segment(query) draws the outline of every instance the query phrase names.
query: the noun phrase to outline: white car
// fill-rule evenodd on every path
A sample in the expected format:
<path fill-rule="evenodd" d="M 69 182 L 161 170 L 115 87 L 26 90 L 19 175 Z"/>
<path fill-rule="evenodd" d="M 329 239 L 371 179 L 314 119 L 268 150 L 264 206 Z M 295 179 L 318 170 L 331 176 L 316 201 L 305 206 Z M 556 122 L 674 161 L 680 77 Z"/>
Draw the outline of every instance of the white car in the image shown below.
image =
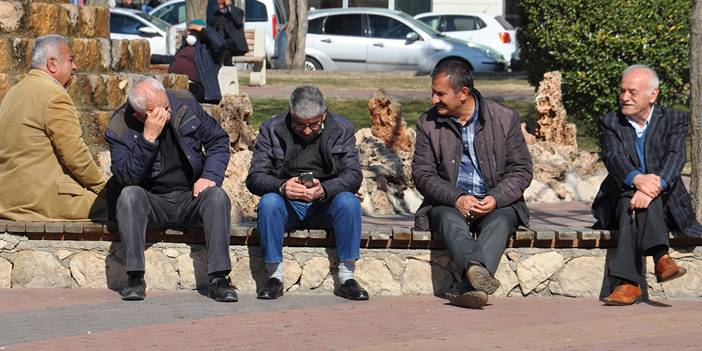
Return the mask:
<path fill-rule="evenodd" d="M 425 13 L 416 15 L 415 18 L 421 21 L 440 32 L 455 38 L 488 46 L 498 51 L 507 62 L 510 62 L 513 53 L 517 50 L 516 31 L 512 25 L 501 16 L 496 16 L 484 13 L 464 13 L 434 12 L 432 13 Z"/>
<path fill-rule="evenodd" d="M 145 39 L 149 41 L 151 54 L 169 55 L 175 53 L 175 41 L 169 34 L 169 23 L 141 11 L 132 9 L 120 8 L 110 8 L 110 39 L 127 39 L 131 40 L 138 39 Z"/>
<path fill-rule="evenodd" d="M 442 60 L 453 58 L 466 61 L 475 72 L 491 72 L 505 70 L 506 62 L 497 51 L 485 46 L 447 37 L 403 12 L 379 8 L 369 8 L 353 7 L 310 11 L 305 53 L 306 57 L 305 68 L 309 70 L 344 70 L 375 71 L 415 70 L 417 74 L 427 74 Z"/>
<path fill-rule="evenodd" d="M 287 36 L 285 30 L 287 23 L 287 18 L 284 5 L 281 0 L 247 0 L 245 3 L 245 29 L 260 29 L 264 31 L 266 56 L 271 67 L 276 68 L 283 67 L 285 63 L 285 48 L 287 41 Z M 149 13 L 173 25 L 175 30 L 185 30 L 185 0 L 170 0 L 151 10 Z M 208 0 L 207 13 L 211 13 L 217 10 L 217 0 Z"/>

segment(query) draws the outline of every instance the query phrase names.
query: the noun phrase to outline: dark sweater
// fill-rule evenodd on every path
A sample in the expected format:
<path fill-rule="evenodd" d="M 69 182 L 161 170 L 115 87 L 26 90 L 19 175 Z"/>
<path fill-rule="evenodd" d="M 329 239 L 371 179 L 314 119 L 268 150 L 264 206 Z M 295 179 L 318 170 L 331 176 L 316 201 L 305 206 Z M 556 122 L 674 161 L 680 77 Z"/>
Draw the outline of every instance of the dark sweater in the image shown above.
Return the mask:
<path fill-rule="evenodd" d="M 162 167 L 160 174 L 149 181 L 145 188 L 150 191 L 157 194 L 162 194 L 177 191 L 184 191 L 192 189 L 193 181 L 193 172 L 184 154 L 180 149 L 177 144 L 173 130 L 170 126 L 166 126 L 159 137 L 160 146 L 158 151 L 161 155 Z"/>

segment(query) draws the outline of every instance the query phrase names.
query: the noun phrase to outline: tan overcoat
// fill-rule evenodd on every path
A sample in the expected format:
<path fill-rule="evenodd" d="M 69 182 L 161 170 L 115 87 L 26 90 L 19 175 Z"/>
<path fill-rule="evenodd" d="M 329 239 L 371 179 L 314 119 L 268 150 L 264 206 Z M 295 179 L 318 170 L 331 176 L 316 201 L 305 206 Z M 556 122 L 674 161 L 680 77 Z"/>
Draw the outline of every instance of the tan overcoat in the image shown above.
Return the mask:
<path fill-rule="evenodd" d="M 33 68 L 26 77 L 10 89 L 0 104 L 0 218 L 25 221 L 68 220 L 86 219 L 95 216 L 90 212 L 98 194 L 105 187 L 105 178 L 95 163 L 82 138 L 77 111 L 65 88 L 46 72 Z"/>

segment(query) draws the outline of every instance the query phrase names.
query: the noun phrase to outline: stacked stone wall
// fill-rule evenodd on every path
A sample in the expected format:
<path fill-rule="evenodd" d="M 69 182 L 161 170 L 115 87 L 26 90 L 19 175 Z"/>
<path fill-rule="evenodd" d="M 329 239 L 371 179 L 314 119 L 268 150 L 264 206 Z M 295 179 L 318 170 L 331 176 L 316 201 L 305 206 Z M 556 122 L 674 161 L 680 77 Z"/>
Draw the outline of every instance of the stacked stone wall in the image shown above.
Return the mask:
<path fill-rule="evenodd" d="M 69 39 L 78 69 L 75 78 L 68 91 L 79 112 L 79 117 L 83 131 L 83 138 L 95 157 L 99 151 L 106 150 L 103 134 L 112 112 L 125 101 L 127 88 L 137 75 L 146 74 L 153 76 L 163 82 L 166 88 L 187 89 L 187 76 L 166 74 L 150 74 L 150 48 L 147 40 L 110 40 L 109 19 L 109 8 L 102 6 L 76 6 L 64 1 L 0 1 L 0 100 L 9 89 L 26 75 L 30 68 L 32 47 L 36 38 L 42 35 L 53 33 L 63 35 Z"/>

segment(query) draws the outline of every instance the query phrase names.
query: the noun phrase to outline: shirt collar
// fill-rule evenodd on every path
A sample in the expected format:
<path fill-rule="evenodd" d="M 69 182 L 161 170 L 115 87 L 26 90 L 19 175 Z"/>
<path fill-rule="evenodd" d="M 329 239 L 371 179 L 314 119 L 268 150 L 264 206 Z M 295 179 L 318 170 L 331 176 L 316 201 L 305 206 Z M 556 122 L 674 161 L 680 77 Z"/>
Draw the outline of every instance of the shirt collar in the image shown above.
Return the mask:
<path fill-rule="evenodd" d="M 642 127 L 635 120 L 635 119 L 629 116 L 625 116 L 628 121 L 637 131 L 637 132 L 645 130 L 649 124 L 652 116 L 655 106 L 656 105 L 652 106 L 646 119 Z"/>
<path fill-rule="evenodd" d="M 474 125 L 479 116 L 480 104 L 479 100 L 475 94 L 471 91 L 471 95 L 473 98 L 475 102 L 475 107 L 469 123 L 465 124 L 466 125 L 461 125 L 458 118 L 454 116 L 450 116 L 451 120 L 455 122 L 459 128 Z"/>

